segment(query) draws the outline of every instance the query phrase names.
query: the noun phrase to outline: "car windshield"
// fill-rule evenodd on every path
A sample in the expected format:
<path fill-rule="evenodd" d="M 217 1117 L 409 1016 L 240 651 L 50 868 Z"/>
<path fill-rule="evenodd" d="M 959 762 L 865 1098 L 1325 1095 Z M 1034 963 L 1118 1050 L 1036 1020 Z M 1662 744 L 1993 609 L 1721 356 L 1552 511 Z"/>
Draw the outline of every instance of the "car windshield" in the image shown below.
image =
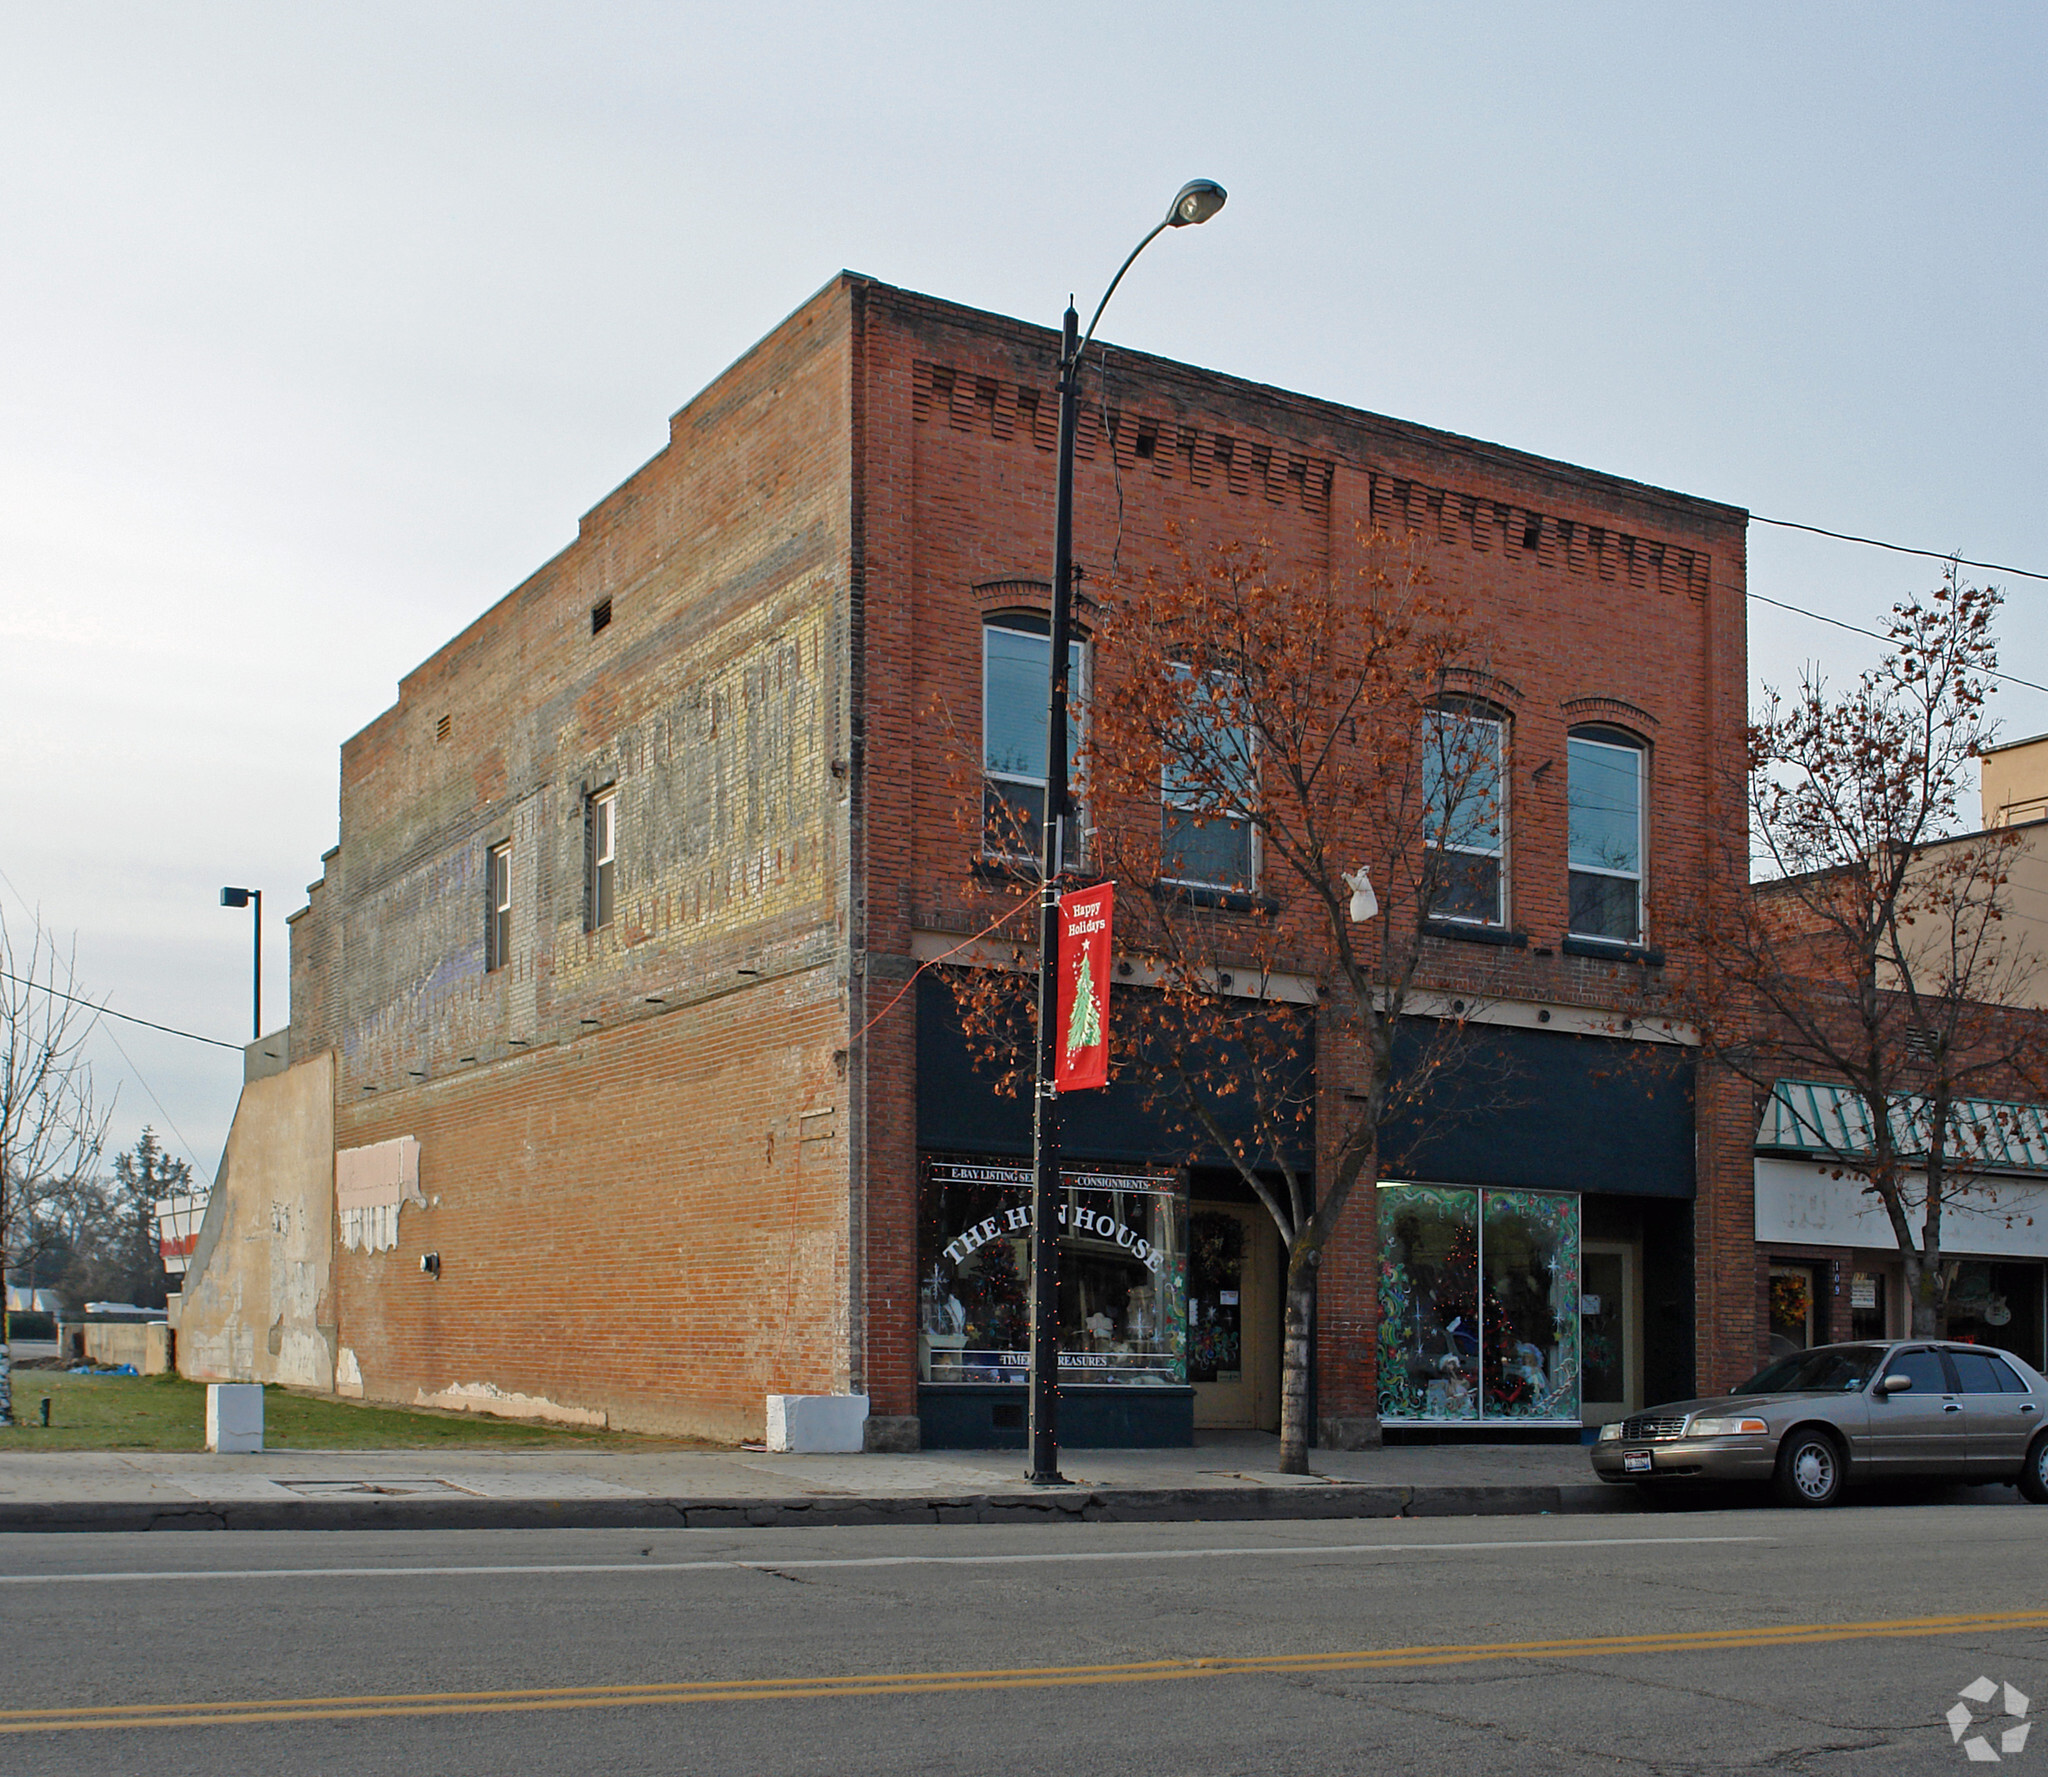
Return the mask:
<path fill-rule="evenodd" d="M 1880 1345 L 1854 1345 L 1792 1353 L 1780 1358 L 1730 1392 L 1739 1395 L 1851 1392 L 1869 1385 L 1887 1348 Z"/>

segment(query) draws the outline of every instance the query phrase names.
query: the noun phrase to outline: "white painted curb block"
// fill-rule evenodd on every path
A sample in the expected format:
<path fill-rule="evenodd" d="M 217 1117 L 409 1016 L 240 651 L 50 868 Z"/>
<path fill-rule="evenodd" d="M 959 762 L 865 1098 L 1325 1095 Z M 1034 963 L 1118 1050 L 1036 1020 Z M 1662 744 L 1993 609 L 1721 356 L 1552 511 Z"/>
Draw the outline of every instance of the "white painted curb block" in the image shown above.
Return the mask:
<path fill-rule="evenodd" d="M 264 1419 L 263 1390 L 260 1384 L 215 1384 L 207 1386 L 206 1446 L 209 1451 L 220 1453 L 261 1453 L 264 1447 Z"/>
<path fill-rule="evenodd" d="M 864 1426 L 869 1414 L 869 1398 L 865 1395 L 770 1395 L 766 1397 L 766 1448 L 772 1452 L 805 1453 L 860 1453 L 864 1447 Z"/>

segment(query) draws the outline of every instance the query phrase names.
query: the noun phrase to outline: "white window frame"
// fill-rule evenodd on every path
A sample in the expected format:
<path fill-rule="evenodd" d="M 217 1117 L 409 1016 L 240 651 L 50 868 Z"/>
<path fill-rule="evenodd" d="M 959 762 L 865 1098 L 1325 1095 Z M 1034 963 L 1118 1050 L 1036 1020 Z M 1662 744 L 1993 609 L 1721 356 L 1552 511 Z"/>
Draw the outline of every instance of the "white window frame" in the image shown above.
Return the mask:
<path fill-rule="evenodd" d="M 1046 644 L 1049 665 L 1051 644 L 1049 619 L 1043 632 L 1032 625 L 1035 614 L 1020 612 L 985 615 L 981 623 L 982 773 L 983 783 L 1012 784 L 1039 792 L 1041 811 L 1047 783 L 1043 770 L 1031 773 L 992 769 L 987 761 L 990 714 L 989 633 L 995 631 Z M 1086 639 L 1075 635 L 1071 639 L 1067 714 L 1070 752 L 1078 750 L 1084 740 L 1091 650 Z M 1037 844 L 1024 851 L 999 850 L 989 844 L 989 825 L 984 791 L 982 856 L 1005 862 L 1034 862 L 1041 855 Z M 1076 802 L 1067 841 L 1075 853 L 1068 863 L 1078 864 L 1087 827 L 1082 808 Z"/>
<path fill-rule="evenodd" d="M 1169 785 L 1167 770 L 1162 763 L 1160 786 L 1161 806 L 1162 882 L 1173 886 L 1208 889 L 1231 893 L 1256 894 L 1262 875 L 1262 837 L 1254 808 L 1237 808 L 1211 811 L 1202 817 L 1203 824 L 1240 824 L 1248 835 L 1246 879 L 1240 882 L 1220 882 L 1208 879 L 1165 874 L 1165 824 L 1168 810 L 1186 810 L 1199 805 L 1176 797 Z M 1248 774 L 1255 793 L 1260 773 L 1261 738 L 1257 727 L 1247 725 Z M 1176 677 L 1191 677 L 1193 669 L 1176 661 L 1170 669 Z M 1227 679 L 1227 673 L 1212 670 L 1207 676 L 1212 680 Z"/>
<path fill-rule="evenodd" d="M 1574 938 L 1620 946 L 1641 946 L 1647 938 L 1646 909 L 1648 800 L 1648 747 L 1638 743 L 1606 739 L 1578 728 L 1567 733 L 1567 931 Z M 1575 745 L 1600 747 L 1610 752 L 1633 754 L 1636 777 L 1636 854 L 1639 865 L 1633 872 L 1579 863 L 1570 853 L 1571 774 L 1570 749 Z M 1570 924 L 1570 877 L 1579 873 L 1635 882 L 1635 936 L 1623 940 L 1608 934 L 1581 932 Z"/>
<path fill-rule="evenodd" d="M 588 929 L 593 932 L 609 927 L 616 917 L 616 897 L 617 789 L 613 786 L 590 797 L 590 863 L 588 885 Z"/>
<path fill-rule="evenodd" d="M 487 972 L 494 972 L 504 967 L 509 959 L 512 897 L 511 880 L 512 842 L 508 839 L 487 849 Z"/>
<path fill-rule="evenodd" d="M 1496 737 L 1496 839 L 1491 848 L 1438 840 L 1433 831 L 1425 833 L 1424 842 L 1431 849 L 1458 855 L 1492 859 L 1497 867 L 1494 917 L 1474 919 L 1468 916 L 1431 910 L 1426 917 L 1433 921 L 1487 930 L 1506 929 L 1509 924 L 1509 717 L 1491 708 L 1448 705 L 1432 709 L 1425 745 L 1434 749 L 1438 744 L 1436 726 L 1447 721 L 1491 727 Z"/>

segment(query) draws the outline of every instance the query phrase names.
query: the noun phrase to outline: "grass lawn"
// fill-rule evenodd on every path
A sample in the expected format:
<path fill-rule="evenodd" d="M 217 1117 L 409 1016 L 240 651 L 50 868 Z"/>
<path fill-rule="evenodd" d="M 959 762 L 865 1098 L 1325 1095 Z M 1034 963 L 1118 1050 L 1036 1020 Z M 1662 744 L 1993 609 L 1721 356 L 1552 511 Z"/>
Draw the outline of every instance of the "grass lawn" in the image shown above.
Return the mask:
<path fill-rule="evenodd" d="M 205 1448 L 205 1386 L 173 1376 L 140 1377 L 96 1376 L 16 1368 L 12 1380 L 15 1425 L 0 1428 L 0 1453 L 72 1450 L 201 1451 Z M 590 1450 L 708 1449 L 717 1447 L 688 1440 L 549 1426 L 461 1413 L 368 1404 L 270 1386 L 264 1391 L 266 1451 L 556 1448 Z M 51 1424 L 46 1430 L 40 1423 L 40 1400 L 51 1401 Z"/>

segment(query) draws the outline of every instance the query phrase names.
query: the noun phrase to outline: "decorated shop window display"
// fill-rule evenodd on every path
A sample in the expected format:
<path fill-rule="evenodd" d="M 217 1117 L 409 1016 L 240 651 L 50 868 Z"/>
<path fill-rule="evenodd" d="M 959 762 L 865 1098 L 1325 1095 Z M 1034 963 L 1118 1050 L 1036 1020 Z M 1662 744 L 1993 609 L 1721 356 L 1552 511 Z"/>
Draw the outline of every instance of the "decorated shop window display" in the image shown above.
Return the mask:
<path fill-rule="evenodd" d="M 1382 1419 L 1436 1422 L 1495 1420 L 1577 1421 L 1580 1403 L 1578 1198 L 1569 1195 L 1391 1183 L 1378 1189 L 1381 1235 L 1379 1372 L 1379 1408 Z"/>
<path fill-rule="evenodd" d="M 1063 1172 L 1060 1195 L 1060 1374 L 1063 1382 L 1161 1386 L 1187 1381 L 1185 1290 L 1185 1190 L 1174 1176 L 1108 1173 L 1076 1168 Z M 1029 1370 L 1031 1173 L 1022 1165 L 933 1159 L 925 1163 L 920 1206 L 919 1378 L 926 1383 L 1025 1384 Z"/>

